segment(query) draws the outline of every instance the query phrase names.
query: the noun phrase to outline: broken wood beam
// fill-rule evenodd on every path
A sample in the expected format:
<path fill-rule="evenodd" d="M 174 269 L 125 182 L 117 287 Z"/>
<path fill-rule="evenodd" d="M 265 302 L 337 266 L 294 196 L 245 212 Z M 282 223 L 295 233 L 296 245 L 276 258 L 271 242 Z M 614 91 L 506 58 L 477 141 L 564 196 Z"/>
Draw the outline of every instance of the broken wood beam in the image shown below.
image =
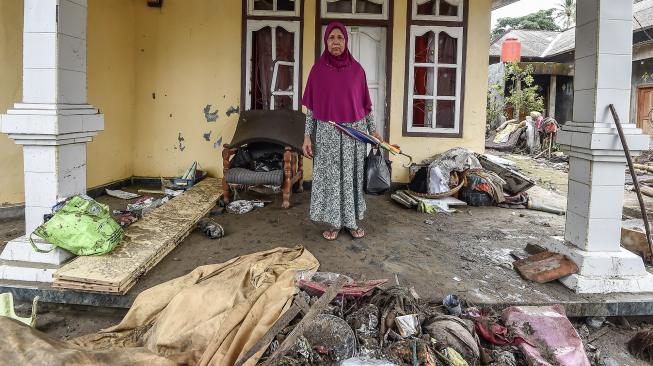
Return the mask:
<path fill-rule="evenodd" d="M 275 323 L 238 361 L 233 366 L 241 366 L 254 356 L 262 349 L 269 346 L 274 339 L 298 314 L 306 309 L 309 309 L 309 306 L 303 298 L 296 296 L 292 305 Z"/>
<path fill-rule="evenodd" d="M 279 347 L 263 364 L 263 366 L 274 366 L 276 361 L 285 355 L 292 347 L 295 343 L 298 337 L 302 335 L 306 329 L 336 296 L 340 290 L 346 283 L 348 279 L 344 276 L 339 276 L 338 278 L 315 303 L 304 317 L 294 328 L 288 335 Z"/>

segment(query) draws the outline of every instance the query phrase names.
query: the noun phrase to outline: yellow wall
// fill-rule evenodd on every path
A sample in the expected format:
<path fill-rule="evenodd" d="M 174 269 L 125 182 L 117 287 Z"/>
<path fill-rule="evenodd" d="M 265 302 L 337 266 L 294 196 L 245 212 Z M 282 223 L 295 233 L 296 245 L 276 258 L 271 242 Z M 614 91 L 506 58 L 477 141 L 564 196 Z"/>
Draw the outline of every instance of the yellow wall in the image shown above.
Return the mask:
<path fill-rule="evenodd" d="M 89 103 L 99 108 L 105 119 L 105 128 L 87 147 L 87 187 L 96 187 L 116 180 L 128 178 L 133 175 L 133 166 L 132 151 L 134 140 L 134 122 L 136 75 L 134 62 L 136 53 L 134 29 L 136 24 L 135 13 L 135 2 L 131 0 L 89 0 L 88 5 L 88 32 L 87 48 L 88 97 Z"/>
<path fill-rule="evenodd" d="M 463 131 L 463 138 L 402 137 L 402 128 L 404 120 L 405 70 L 407 21 L 406 17 L 408 0 L 396 0 L 394 9 L 395 19 L 394 23 L 392 92 L 390 126 L 390 141 L 400 145 L 403 151 L 412 156 L 415 162 L 419 163 L 424 159 L 454 147 L 463 146 L 477 152 L 484 152 L 486 91 L 488 66 L 490 17 L 491 0 L 469 0 L 470 6 L 468 18 L 466 66 L 464 98 Z M 402 157 L 393 158 L 393 181 L 400 182 L 408 182 L 408 171 L 400 166 L 406 163 L 406 159 Z"/>
<path fill-rule="evenodd" d="M 105 117 L 105 130 L 95 137 L 93 142 L 88 145 L 87 155 L 88 159 L 87 186 L 92 187 L 132 176 L 132 142 L 134 118 L 135 72 L 134 0 L 90 0 L 88 18 L 88 101 L 101 110 Z M 15 103 L 22 99 L 22 44 L 23 0 L 0 0 L 0 113 L 3 113 Z M 22 149 L 4 134 L 0 135 L 0 205 L 13 204 L 24 202 Z"/>
<path fill-rule="evenodd" d="M 20 101 L 22 94 L 22 50 L 23 0 L 0 0 L 0 113 L 4 113 L 8 108 L 12 107 L 14 102 Z M 22 149 L 4 134 L 0 134 L 0 205 L 23 202 L 23 164 Z"/>
<path fill-rule="evenodd" d="M 224 144 L 229 142 L 234 131 L 238 115 L 225 116 L 229 106 L 239 106 L 241 75 L 241 1 L 195 0 L 191 2 L 184 0 L 167 0 L 161 9 L 147 7 L 145 1 L 137 1 L 136 53 L 136 73 L 137 77 L 135 130 L 133 155 L 134 173 L 140 176 L 168 176 L 180 174 L 195 160 L 215 176 L 221 169 L 221 147 L 213 148 L 217 138 L 222 135 Z M 202 110 L 210 103 L 212 112 L 218 110 L 217 122 L 207 123 Z M 179 148 L 179 133 L 183 138 L 184 151 Z M 204 140 L 203 133 L 211 132 L 210 141 Z"/>

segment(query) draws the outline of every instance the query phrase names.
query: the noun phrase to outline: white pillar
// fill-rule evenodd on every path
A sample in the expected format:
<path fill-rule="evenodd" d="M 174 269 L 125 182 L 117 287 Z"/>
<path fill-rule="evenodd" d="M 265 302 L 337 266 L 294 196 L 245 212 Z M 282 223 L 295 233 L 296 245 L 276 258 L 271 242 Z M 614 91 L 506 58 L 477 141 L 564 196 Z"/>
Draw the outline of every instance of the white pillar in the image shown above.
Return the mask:
<path fill-rule="evenodd" d="M 550 78 L 549 94 L 548 98 L 549 100 L 548 113 L 548 117 L 554 118 L 555 120 L 556 105 L 557 91 L 557 75 L 551 75 Z"/>
<path fill-rule="evenodd" d="M 27 236 L 43 222 L 43 215 L 51 212 L 51 208 L 57 201 L 76 194 L 86 193 L 86 145 L 104 126 L 103 114 L 87 103 L 86 72 L 86 38 L 87 0 L 24 0 L 23 77 L 23 100 L 0 117 L 0 132 L 8 134 L 18 145 L 23 145 L 25 193 L 25 228 Z M 73 255 L 60 249 L 45 254 L 34 252 L 24 236 L 8 243 L 0 258 L 5 261 L 0 267 L 0 279 L 51 282 L 54 270 Z M 40 248 L 49 246 L 39 243 Z"/>
<path fill-rule="evenodd" d="M 622 146 L 608 106 L 614 104 L 622 122 L 628 122 L 630 110 L 632 42 L 632 1 L 578 0 L 577 13 L 573 122 L 566 124 L 559 135 L 558 139 L 570 156 L 569 186 L 565 235 L 565 242 L 548 243 L 548 249 L 567 255 L 579 266 L 579 273 L 562 279 L 563 284 L 581 293 L 653 292 L 653 276 L 646 271 L 642 259 L 636 255 L 620 247 L 620 234 L 624 192 L 624 178 L 625 158 Z M 623 127 L 630 150 L 637 154 L 648 147 L 648 137 L 633 124 L 625 123 Z"/>

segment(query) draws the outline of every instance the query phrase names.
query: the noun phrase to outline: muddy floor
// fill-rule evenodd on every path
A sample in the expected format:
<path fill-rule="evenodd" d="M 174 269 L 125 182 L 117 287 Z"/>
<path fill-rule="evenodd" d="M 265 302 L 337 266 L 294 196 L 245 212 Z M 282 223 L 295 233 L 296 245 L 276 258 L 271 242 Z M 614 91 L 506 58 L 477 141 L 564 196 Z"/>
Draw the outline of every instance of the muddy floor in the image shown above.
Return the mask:
<path fill-rule="evenodd" d="M 414 287 L 420 296 L 440 298 L 448 294 L 457 294 L 472 304 L 479 302 L 531 302 L 562 301 L 575 295 L 558 283 L 542 285 L 523 281 L 512 268 L 511 251 L 521 250 L 529 243 L 539 244 L 564 233 L 564 217 L 535 211 L 489 207 L 463 207 L 453 214 L 424 214 L 402 208 L 391 201 L 388 196 L 367 196 L 368 211 L 362 225 L 368 233 L 364 239 L 355 240 L 344 231 L 335 242 L 327 242 L 321 236 L 323 227 L 308 220 L 310 192 L 292 195 L 292 207 L 287 210 L 281 208 L 281 196 L 263 197 L 253 193 L 246 194 L 246 198 L 265 198 L 274 201 L 267 206 L 244 215 L 217 214 L 212 217 L 225 228 L 226 237 L 212 241 L 196 230 L 131 290 L 135 293 L 189 272 L 199 265 L 220 263 L 241 255 L 282 246 L 303 245 L 320 260 L 320 270 L 342 273 L 361 279 L 384 278 Z M 43 308 L 38 321 L 38 328 L 55 337 L 65 339 L 93 332 L 119 322 L 125 311 L 95 309 L 49 305 Z M 629 357 L 624 344 L 640 326 L 607 325 L 611 330 L 593 342 L 596 347 L 603 348 L 622 365 L 644 365 Z M 565 172 L 552 167 L 537 179 L 540 185 L 555 185 L 557 193 L 535 187 L 533 192 L 544 199 L 564 203 L 564 197 L 556 194 L 567 190 L 561 179 Z M 0 220 L 0 243 L 22 235 L 23 220 Z M 101 196 L 100 201 L 111 204 L 113 209 L 125 209 L 126 201 Z M 21 305 L 21 311 L 27 312 L 27 305 Z M 539 167 L 531 167 L 529 171 L 539 171 Z"/>

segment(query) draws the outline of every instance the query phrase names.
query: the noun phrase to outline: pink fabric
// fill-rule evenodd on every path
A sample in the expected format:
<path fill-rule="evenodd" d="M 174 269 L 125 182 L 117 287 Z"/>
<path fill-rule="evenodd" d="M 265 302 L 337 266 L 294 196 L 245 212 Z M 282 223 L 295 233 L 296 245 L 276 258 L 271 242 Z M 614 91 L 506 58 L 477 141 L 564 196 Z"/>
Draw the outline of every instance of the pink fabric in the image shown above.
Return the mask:
<path fill-rule="evenodd" d="M 372 111 L 372 104 L 366 80 L 366 76 L 362 67 L 353 57 L 348 49 L 348 38 L 346 28 L 341 22 L 332 22 L 327 27 L 324 38 L 325 50 L 318 61 L 312 68 L 308 78 L 302 101 L 303 105 L 313 112 L 313 116 L 318 120 L 325 121 L 332 121 L 338 123 L 349 123 L 361 120 Z M 333 56 L 328 52 L 327 41 L 330 34 L 336 28 L 340 29 L 345 37 L 345 51 L 339 56 Z"/>
<path fill-rule="evenodd" d="M 502 316 L 504 323 L 513 333 L 528 340 L 527 344 L 522 342 L 519 347 L 529 365 L 548 366 L 556 365 L 565 366 L 591 366 L 584 349 L 583 343 L 575 329 L 567 318 L 562 304 L 552 306 L 533 306 L 511 307 L 504 310 Z M 546 354 L 555 356 L 555 360 L 545 359 Z"/>

